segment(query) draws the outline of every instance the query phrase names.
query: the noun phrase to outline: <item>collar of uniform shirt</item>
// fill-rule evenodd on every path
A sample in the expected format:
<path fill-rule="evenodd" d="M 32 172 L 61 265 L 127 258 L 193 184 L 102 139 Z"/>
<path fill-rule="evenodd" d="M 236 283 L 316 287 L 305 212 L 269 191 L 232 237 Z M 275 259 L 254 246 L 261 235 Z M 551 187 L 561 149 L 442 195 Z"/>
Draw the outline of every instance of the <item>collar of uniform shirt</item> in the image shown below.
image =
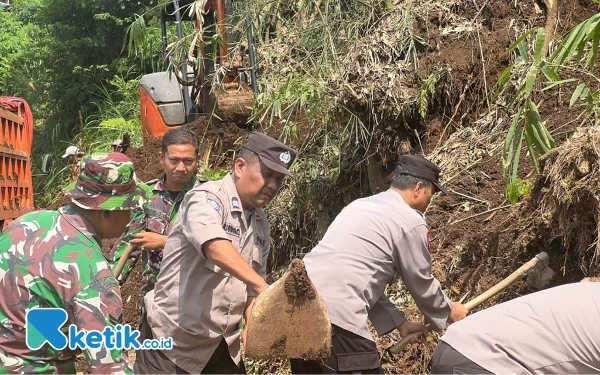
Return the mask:
<path fill-rule="evenodd" d="M 246 220 L 249 222 L 253 213 L 254 213 L 254 209 L 250 210 L 248 210 L 245 208 L 243 208 L 243 210 Z"/>
<path fill-rule="evenodd" d="M 60 214 L 66 221 L 69 224 L 79 231 L 90 240 L 94 240 L 101 248 L 102 244 L 102 240 L 99 232 L 93 224 L 86 219 L 76 211 L 70 205 L 62 207 L 58 210 Z"/>
<path fill-rule="evenodd" d="M 160 179 L 151 181 L 150 180 L 147 184 L 153 185 L 152 186 L 153 191 L 157 191 L 161 192 L 166 190 L 166 174 L 163 174 L 163 175 Z M 187 192 L 193 188 L 198 178 L 195 174 L 190 179 L 186 185 L 181 191 Z"/>

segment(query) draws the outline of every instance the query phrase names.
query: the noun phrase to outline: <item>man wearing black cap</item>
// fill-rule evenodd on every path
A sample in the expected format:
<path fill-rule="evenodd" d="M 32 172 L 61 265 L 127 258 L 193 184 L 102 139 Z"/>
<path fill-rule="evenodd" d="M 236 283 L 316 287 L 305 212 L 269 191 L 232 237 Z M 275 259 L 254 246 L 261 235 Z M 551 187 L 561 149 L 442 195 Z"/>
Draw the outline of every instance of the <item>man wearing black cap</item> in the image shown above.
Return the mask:
<path fill-rule="evenodd" d="M 255 296 L 268 288 L 265 278 L 270 246 L 270 229 L 263 209 L 277 194 L 296 156 L 296 151 L 282 143 L 261 133 L 253 133 L 237 155 L 232 172 L 219 181 L 205 183 L 189 191 L 181 203 L 179 213 L 168 236 L 163 252 L 163 260 L 155 288 L 143 298 L 147 309 L 147 329 L 141 329 L 141 339 L 172 337 L 174 345 L 171 350 L 144 350 L 139 352 L 134 369 L 136 374 L 210 373 L 245 373 L 240 352 L 240 328 L 242 315 L 248 316 Z"/>
<path fill-rule="evenodd" d="M 445 191 L 439 181 L 440 168 L 418 155 L 401 155 L 392 177 L 391 187 L 387 191 L 351 202 L 335 219 L 318 245 L 303 258 L 309 276 L 325 302 L 330 315 L 333 330 L 331 358 L 321 364 L 313 361 L 292 360 L 292 373 L 383 373 L 376 344 L 367 324 L 369 319 L 380 336 L 397 329 L 402 336 L 419 331 L 428 332 L 424 324 L 408 322 L 404 314 L 384 294 L 386 286 L 401 278 L 428 323 L 437 331 L 442 331 L 447 324 L 464 318 L 468 312 L 464 306 L 456 302 L 451 302 L 442 290 L 439 281 L 432 276 L 429 249 L 429 231 L 423 215 L 435 191 Z"/>

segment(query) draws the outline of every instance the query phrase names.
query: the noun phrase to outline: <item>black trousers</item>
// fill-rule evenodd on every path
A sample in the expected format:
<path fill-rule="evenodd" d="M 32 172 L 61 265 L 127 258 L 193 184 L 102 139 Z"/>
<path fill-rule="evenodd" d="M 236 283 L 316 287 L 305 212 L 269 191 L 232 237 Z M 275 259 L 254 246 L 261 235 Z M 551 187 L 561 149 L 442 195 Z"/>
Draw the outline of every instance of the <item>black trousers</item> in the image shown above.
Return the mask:
<path fill-rule="evenodd" d="M 135 374 L 187 374 L 189 373 L 176 365 L 160 350 L 136 350 L 136 359 L 133 370 Z M 224 338 L 223 338 L 201 373 L 206 374 L 246 374 L 246 372 L 243 360 L 236 366 L 229 353 L 228 346 Z M 141 319 L 140 330 L 140 339 L 142 342 L 146 339 L 154 339 L 152 332 L 145 315 Z"/>
<path fill-rule="evenodd" d="M 381 366 L 379 353 L 375 342 L 357 335 L 332 324 L 332 356 L 327 360 L 323 362 L 312 361 L 297 359 L 290 359 L 292 374 L 349 374 L 353 373 L 372 374 L 384 374 L 383 370 Z"/>
<path fill-rule="evenodd" d="M 432 370 L 432 374 L 493 374 L 467 358 L 453 348 L 448 344 L 442 341 L 440 341 L 433 353 L 430 363 Z"/>

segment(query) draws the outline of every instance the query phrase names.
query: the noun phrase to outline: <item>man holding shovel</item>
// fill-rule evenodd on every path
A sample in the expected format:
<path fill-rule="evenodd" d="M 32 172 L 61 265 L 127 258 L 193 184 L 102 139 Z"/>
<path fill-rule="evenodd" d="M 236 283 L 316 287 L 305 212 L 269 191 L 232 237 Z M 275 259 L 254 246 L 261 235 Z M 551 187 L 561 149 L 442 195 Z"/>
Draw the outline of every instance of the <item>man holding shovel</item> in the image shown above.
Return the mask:
<path fill-rule="evenodd" d="M 123 267 L 118 278 L 122 285 L 125 281 L 141 254 L 144 267 L 142 285 L 142 297 L 148 292 L 154 288 L 162 259 L 162 251 L 165 245 L 170 227 L 174 221 L 182 201 L 186 193 L 202 183 L 196 176 L 199 157 L 199 143 L 195 133 L 185 128 L 177 128 L 168 131 L 163 137 L 158 157 L 164 172 L 163 176 L 159 179 L 152 180 L 147 182 L 152 191 L 151 197 L 143 208 L 134 212 L 125 233 L 115 244 L 111 253 L 111 260 L 116 266 L 124 255 L 129 258 Z M 140 324 L 144 319 L 144 305 L 142 299 Z"/>
<path fill-rule="evenodd" d="M 264 291 L 269 286 L 264 279 L 270 246 L 270 231 L 267 219 L 262 208 L 276 196 L 296 156 L 296 152 L 284 144 L 261 133 L 253 133 L 235 159 L 232 172 L 219 181 L 208 182 L 190 191 L 183 200 L 179 214 L 170 232 L 163 254 L 163 261 L 155 289 L 146 295 L 147 321 L 142 322 L 141 339 L 165 337 L 172 337 L 174 345 L 172 351 L 144 350 L 136 359 L 134 370 L 139 374 L 203 373 L 245 373 L 240 352 L 240 325 L 242 314 L 248 317 L 255 296 Z"/>
<path fill-rule="evenodd" d="M 449 327 L 434 352 L 431 360 L 432 374 L 525 374 L 538 373 L 553 374 L 600 373 L 600 282 L 585 282 L 564 285 L 529 294 L 480 311 Z"/>
<path fill-rule="evenodd" d="M 402 336 L 419 331 L 428 332 L 424 324 L 408 322 L 405 316 L 384 294 L 386 286 L 401 277 L 405 285 L 428 323 L 437 331 L 443 330 L 447 324 L 464 318 L 468 312 L 460 303 L 450 301 L 443 292 L 439 282 L 431 275 L 431 261 L 429 251 L 429 230 L 423 215 L 435 191 L 445 191 L 439 182 L 440 168 L 418 155 L 401 155 L 393 175 L 390 190 L 352 202 L 337 216 L 318 245 L 303 258 L 308 275 L 326 304 L 332 325 L 332 356 L 323 364 L 312 361 L 292 360 L 292 373 L 383 373 L 376 344 L 366 323 L 369 319 L 380 336 L 397 329 Z"/>
<path fill-rule="evenodd" d="M 130 211 L 142 205 L 147 194 L 146 187 L 136 181 L 133 164 L 123 153 L 91 154 L 83 160 L 82 170 L 76 182 L 66 187 L 66 195 L 72 203 L 53 211 L 35 211 L 22 216 L 9 225 L 0 238 L 0 374 L 12 373 L 19 374 L 75 373 L 75 352 L 67 348 L 59 350 L 43 342 L 36 350 L 27 345 L 29 337 L 27 318 L 29 313 L 39 308 L 63 309 L 67 316 L 66 327 L 73 324 L 81 331 L 114 329 L 122 323 L 123 308 L 119 287 L 101 250 L 102 239 L 120 237 L 130 219 Z M 92 374 L 132 374 L 126 351 L 114 348 L 88 346 L 85 350 L 85 357 Z M 56 321 L 42 321 L 51 327 Z"/>

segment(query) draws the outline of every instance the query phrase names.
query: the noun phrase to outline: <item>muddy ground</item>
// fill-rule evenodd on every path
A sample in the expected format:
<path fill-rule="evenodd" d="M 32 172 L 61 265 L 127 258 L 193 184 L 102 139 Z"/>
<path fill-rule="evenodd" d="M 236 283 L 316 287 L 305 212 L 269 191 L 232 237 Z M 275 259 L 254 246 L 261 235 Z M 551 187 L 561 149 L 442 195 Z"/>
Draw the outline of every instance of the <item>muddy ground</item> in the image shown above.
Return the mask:
<path fill-rule="evenodd" d="M 504 195 L 505 178 L 502 174 L 499 149 L 481 148 L 477 162 L 460 171 L 447 185 L 452 191 L 446 195 L 436 196 L 426 214 L 431 230 L 431 249 L 434 275 L 442 282 L 444 288 L 452 298 L 470 300 L 496 283 L 541 251 L 546 251 L 550 256 L 550 265 L 557 274 L 549 286 L 578 281 L 585 276 L 576 261 L 565 259 L 565 250 L 557 240 L 551 240 L 533 230 L 526 242 L 515 224 L 525 216 L 519 207 L 510 207 Z M 418 26 L 422 36 L 431 41 L 429 50 L 420 61 L 419 76 L 426 77 L 434 68 L 442 66 L 449 68 L 452 76 L 454 100 L 436 103 L 420 143 L 414 142 L 412 152 L 430 154 L 449 136 L 473 124 L 486 109 L 484 94 L 491 91 L 501 72 L 509 63 L 508 57 L 502 54 L 517 36 L 513 25 L 544 26 L 546 14 L 537 11 L 533 1 L 514 2 L 510 0 L 462 2 L 457 13 L 464 17 L 481 19 L 486 28 L 475 38 L 457 38 L 440 35 L 439 15 L 434 14 L 425 22 Z M 227 168 L 230 158 L 250 132 L 246 129 L 241 129 L 232 124 L 210 125 L 201 120 L 192 125 L 201 140 L 201 157 L 209 168 Z M 579 124 L 576 120 L 578 111 L 567 106 L 570 93 L 548 93 L 543 99 L 539 109 L 558 145 L 565 141 Z M 386 373 L 428 373 L 428 359 L 435 346 L 435 334 L 428 343 L 411 345 L 400 355 L 393 357 L 385 353 L 382 360 Z M 558 35 L 562 35 L 576 24 L 598 12 L 598 6 L 589 0 L 567 0 L 559 3 Z M 145 147 L 127 152 L 135 163 L 138 176 L 143 181 L 159 177 L 161 172 L 158 160 L 159 140 L 146 140 Z M 126 323 L 137 325 L 139 313 L 141 266 L 139 263 L 122 289 Z M 416 321 L 422 318 L 399 282 L 387 289 L 391 299 L 399 305 L 406 306 L 408 315 Z M 481 308 L 537 290 L 521 280 L 484 304 Z M 248 368 L 249 372 L 282 372 L 289 367 L 279 362 L 259 362 Z M 399 338 L 396 332 L 378 339 L 378 345 L 382 350 Z M 521 176 L 532 176 L 533 171 L 527 158 L 522 157 Z M 104 249 L 111 247 L 108 241 Z"/>

